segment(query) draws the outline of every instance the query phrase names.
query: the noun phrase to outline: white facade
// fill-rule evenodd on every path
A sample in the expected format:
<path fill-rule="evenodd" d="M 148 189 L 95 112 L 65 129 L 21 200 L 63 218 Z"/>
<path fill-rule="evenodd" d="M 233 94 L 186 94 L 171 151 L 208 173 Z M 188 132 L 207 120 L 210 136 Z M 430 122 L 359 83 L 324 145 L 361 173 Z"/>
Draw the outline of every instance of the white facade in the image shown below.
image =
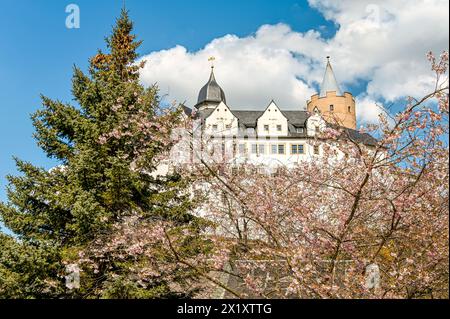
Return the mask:
<path fill-rule="evenodd" d="M 268 106 L 260 111 L 249 111 L 235 110 L 226 103 L 225 93 L 216 81 L 212 67 L 210 79 L 200 91 L 197 103 L 193 109 L 185 108 L 185 113 L 193 119 L 193 135 L 187 134 L 173 150 L 170 161 L 164 164 L 159 171 L 158 176 L 177 164 L 186 164 L 204 161 L 212 161 L 232 164 L 249 163 L 271 168 L 283 165 L 289 167 L 304 161 L 309 161 L 323 155 L 323 146 L 325 142 L 334 149 L 338 160 L 345 155 L 335 145 L 333 141 L 323 139 L 321 133 L 330 126 L 323 118 L 319 112 L 314 111 L 310 113 L 304 110 L 284 110 L 277 105 L 275 101 L 271 101 Z M 339 127 L 355 142 L 373 147 L 377 141 L 367 134 L 363 134 L 349 128 Z"/>
<path fill-rule="evenodd" d="M 282 113 L 278 106 L 277 106 L 273 100 L 266 109 L 261 117 L 257 121 L 257 135 L 261 137 L 266 137 L 264 136 L 273 137 L 277 137 L 288 136 L 288 120 Z"/>

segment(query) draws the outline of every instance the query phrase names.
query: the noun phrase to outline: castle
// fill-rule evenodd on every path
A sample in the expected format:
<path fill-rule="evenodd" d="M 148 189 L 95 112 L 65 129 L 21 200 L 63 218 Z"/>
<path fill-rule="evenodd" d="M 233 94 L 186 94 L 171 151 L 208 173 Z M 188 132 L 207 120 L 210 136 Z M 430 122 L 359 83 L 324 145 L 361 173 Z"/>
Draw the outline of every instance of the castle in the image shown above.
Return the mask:
<path fill-rule="evenodd" d="M 352 94 L 348 92 L 341 92 L 328 56 L 324 77 L 318 94 L 313 95 L 306 105 L 306 110 L 282 110 L 273 99 L 265 109 L 260 111 L 242 110 L 235 110 L 227 104 L 225 93 L 216 80 L 214 72 L 214 66 L 212 66 L 209 80 L 200 90 L 197 102 L 193 109 L 184 107 L 185 113 L 196 121 L 195 131 L 203 142 L 202 149 L 202 154 L 220 153 L 237 162 L 245 161 L 260 165 L 290 165 L 305 160 L 311 160 L 322 154 L 322 145 L 316 142 L 322 138 L 320 133 L 330 126 L 340 128 L 345 132 L 346 137 L 357 143 L 362 144 L 370 148 L 376 146 L 376 139 L 365 133 L 361 133 L 356 130 L 356 109 L 355 100 Z M 208 152 L 204 152 L 204 148 L 208 148 Z"/>

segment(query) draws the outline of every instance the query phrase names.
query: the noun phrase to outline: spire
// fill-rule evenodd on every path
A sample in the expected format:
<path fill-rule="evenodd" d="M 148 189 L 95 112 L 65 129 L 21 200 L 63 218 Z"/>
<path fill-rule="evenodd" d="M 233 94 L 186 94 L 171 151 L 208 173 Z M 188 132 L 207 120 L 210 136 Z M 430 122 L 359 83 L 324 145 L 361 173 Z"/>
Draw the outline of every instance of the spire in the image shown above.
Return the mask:
<path fill-rule="evenodd" d="M 215 82 L 217 83 L 215 78 L 214 71 L 214 67 L 212 64 L 211 69 L 211 71 L 209 80 L 210 84 L 211 82 Z"/>
<path fill-rule="evenodd" d="M 327 56 L 327 64 L 325 73 L 320 92 L 320 97 L 326 97 L 326 93 L 328 92 L 335 91 L 337 96 L 341 96 L 342 94 L 338 84 L 331 65 L 329 56 Z"/>

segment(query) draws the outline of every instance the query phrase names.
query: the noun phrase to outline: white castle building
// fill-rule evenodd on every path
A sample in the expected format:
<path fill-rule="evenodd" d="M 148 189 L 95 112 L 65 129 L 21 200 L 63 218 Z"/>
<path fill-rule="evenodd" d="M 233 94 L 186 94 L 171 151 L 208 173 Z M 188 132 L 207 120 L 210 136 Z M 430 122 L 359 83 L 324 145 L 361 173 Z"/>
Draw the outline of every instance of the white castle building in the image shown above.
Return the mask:
<path fill-rule="evenodd" d="M 355 101 L 351 93 L 347 92 L 342 93 L 336 79 L 328 57 L 325 74 L 319 93 L 312 96 L 303 108 L 296 110 L 285 110 L 272 100 L 262 111 L 238 110 L 227 104 L 225 92 L 219 85 L 216 80 L 213 67 L 208 81 L 200 90 L 197 103 L 193 109 L 184 106 L 185 114 L 194 120 L 194 139 L 201 142 L 194 144 L 196 149 L 190 159 L 195 161 L 195 157 L 210 157 L 214 155 L 216 159 L 224 158 L 228 162 L 238 163 L 243 162 L 272 166 L 281 165 L 290 166 L 304 160 L 312 160 L 323 153 L 322 147 L 327 141 L 322 138 L 320 133 L 328 127 L 341 128 L 346 138 L 370 148 L 374 147 L 378 141 L 368 134 L 356 131 L 356 108 Z M 177 160 L 186 159 L 186 152 L 179 149 L 171 158 Z"/>

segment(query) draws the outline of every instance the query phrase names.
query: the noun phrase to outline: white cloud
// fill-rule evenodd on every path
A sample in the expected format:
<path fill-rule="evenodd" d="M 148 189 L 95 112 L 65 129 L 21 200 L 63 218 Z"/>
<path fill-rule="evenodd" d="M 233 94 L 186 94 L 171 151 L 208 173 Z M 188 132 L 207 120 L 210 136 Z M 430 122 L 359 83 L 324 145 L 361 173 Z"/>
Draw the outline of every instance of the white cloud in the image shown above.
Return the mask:
<path fill-rule="evenodd" d="M 367 96 L 360 96 L 356 98 L 356 103 L 357 107 L 356 111 L 357 119 L 358 123 L 377 123 L 380 114 L 386 114 L 386 112 L 383 105 L 375 101 Z"/>
<path fill-rule="evenodd" d="M 357 98 L 359 105 L 358 118 L 363 122 L 376 120 L 377 114 L 373 105 L 381 99 L 393 101 L 406 95 L 420 96 L 428 89 L 433 77 L 425 57 L 426 52 L 431 50 L 437 53 L 448 49 L 449 26 L 448 5 L 447 0 L 383 0 L 374 5 L 371 0 L 359 1 L 346 0 L 342 1 L 310 0 L 310 5 L 320 10 L 325 17 L 339 25 L 335 36 L 330 39 L 323 39 L 320 34 L 320 28 L 303 33 L 293 31 L 289 26 L 282 24 L 261 26 L 255 34 L 240 38 L 234 35 L 228 35 L 213 40 L 197 52 L 188 52 L 184 47 L 178 46 L 168 50 L 154 52 L 143 58 L 149 61 L 142 73 L 142 82 L 147 85 L 158 82 L 162 93 L 169 93 L 168 97 L 192 106 L 196 103 L 198 92 L 208 79 L 209 69 L 207 60 L 209 56 L 216 56 L 216 78 L 226 93 L 228 104 L 233 108 L 264 108 L 272 98 L 283 108 L 296 109 L 303 108 L 307 99 L 315 92 L 314 88 L 322 79 L 326 55 L 331 55 L 335 72 L 344 90 L 359 80 L 368 82 L 367 91 Z"/>
<path fill-rule="evenodd" d="M 310 70 L 309 65 L 294 58 L 290 49 L 281 42 L 288 42 L 288 38 L 297 35 L 285 25 L 275 26 L 262 26 L 255 35 L 243 38 L 229 35 L 214 40 L 203 49 L 197 52 L 188 52 L 185 48 L 180 46 L 167 50 L 152 53 L 145 57 L 147 63 L 141 75 L 142 80 L 146 85 L 158 82 L 162 93 L 170 92 L 169 96 L 181 102 L 186 101 L 187 105 L 192 106 L 196 103 L 199 90 L 208 80 L 210 71 L 208 57 L 215 56 L 217 65 L 215 73 L 218 82 L 224 90 L 226 95 L 228 104 L 234 108 L 242 107 L 265 108 L 272 98 L 285 108 L 295 108 L 299 109 L 304 106 L 306 100 L 315 92 L 308 84 L 296 77 L 305 76 Z"/>

